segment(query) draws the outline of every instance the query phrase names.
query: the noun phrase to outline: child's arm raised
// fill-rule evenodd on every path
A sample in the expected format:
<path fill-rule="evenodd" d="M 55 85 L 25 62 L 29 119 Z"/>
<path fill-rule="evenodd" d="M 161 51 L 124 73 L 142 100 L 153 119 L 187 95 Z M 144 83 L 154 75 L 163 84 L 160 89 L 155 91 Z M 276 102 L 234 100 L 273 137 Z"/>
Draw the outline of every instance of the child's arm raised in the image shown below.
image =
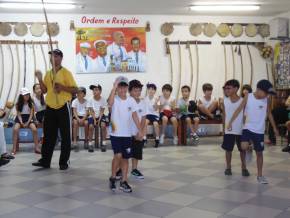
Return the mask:
<path fill-rule="evenodd" d="M 114 103 L 114 99 L 116 94 L 116 92 L 118 85 L 118 81 L 115 81 L 113 87 L 109 96 L 108 100 L 107 100 L 109 108 L 110 107 L 112 107 Z"/>
<path fill-rule="evenodd" d="M 241 103 L 234 113 L 228 124 L 227 128 L 230 132 L 232 129 L 232 124 L 234 121 L 238 116 L 240 112 L 244 109 L 247 103 L 248 98 L 248 94 L 247 96 L 246 94 Z"/>

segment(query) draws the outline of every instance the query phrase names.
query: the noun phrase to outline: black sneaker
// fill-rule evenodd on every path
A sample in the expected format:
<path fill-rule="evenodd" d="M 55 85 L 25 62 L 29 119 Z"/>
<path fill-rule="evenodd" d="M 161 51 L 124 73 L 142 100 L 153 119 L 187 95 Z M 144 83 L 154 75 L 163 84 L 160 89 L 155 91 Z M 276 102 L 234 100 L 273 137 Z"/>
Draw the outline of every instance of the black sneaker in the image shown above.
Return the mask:
<path fill-rule="evenodd" d="M 120 190 L 121 190 L 126 193 L 131 193 L 132 191 L 132 189 L 127 182 L 128 181 L 123 181 L 125 182 L 120 182 Z"/>
<path fill-rule="evenodd" d="M 84 144 L 84 149 L 87 150 L 89 146 L 88 142 L 85 141 Z"/>
<path fill-rule="evenodd" d="M 193 145 L 196 146 L 198 144 L 199 140 L 199 136 L 196 134 L 195 134 L 191 135 L 191 136 L 193 143 Z"/>
<path fill-rule="evenodd" d="M 1 158 L 11 160 L 15 159 L 16 158 L 12 155 L 8 153 L 4 153 L 6 154 L 2 154 L 1 157 Z"/>
<path fill-rule="evenodd" d="M 249 171 L 246 169 L 242 169 L 242 176 L 245 177 L 249 177 L 250 175 Z"/>
<path fill-rule="evenodd" d="M 112 191 L 116 191 L 116 178 L 114 178 L 110 177 L 109 182 L 110 182 L 109 186 Z"/>
<path fill-rule="evenodd" d="M 107 146 L 103 145 L 101 147 L 101 152 L 106 152 L 106 147 Z"/>
<path fill-rule="evenodd" d="M 43 161 L 40 160 L 37 162 L 32 163 L 33 166 L 45 168 L 50 168 L 50 165 L 48 165 L 41 162 Z"/>
<path fill-rule="evenodd" d="M 7 159 L 2 159 L 1 157 L 0 162 L 0 167 L 5 165 L 9 163 L 11 161 Z"/>
<path fill-rule="evenodd" d="M 232 173 L 231 169 L 226 169 L 224 173 L 226 176 L 231 176 L 232 174 Z"/>
<path fill-rule="evenodd" d="M 285 147 L 282 149 L 282 152 L 290 152 L 290 146 L 289 145 Z"/>
<path fill-rule="evenodd" d="M 122 173 L 121 169 L 119 169 L 116 174 L 116 180 L 120 180 L 122 177 Z"/>
<path fill-rule="evenodd" d="M 144 179 L 144 175 L 137 169 L 135 169 L 131 171 L 131 175 L 137 179 Z"/>
<path fill-rule="evenodd" d="M 67 170 L 69 168 L 68 164 L 64 164 L 59 166 L 59 170 Z"/>
<path fill-rule="evenodd" d="M 154 147 L 157 148 L 158 148 L 160 140 L 159 139 L 155 139 L 155 143 Z"/>
<path fill-rule="evenodd" d="M 91 153 L 94 152 L 94 146 L 89 146 L 88 151 L 89 152 Z"/>

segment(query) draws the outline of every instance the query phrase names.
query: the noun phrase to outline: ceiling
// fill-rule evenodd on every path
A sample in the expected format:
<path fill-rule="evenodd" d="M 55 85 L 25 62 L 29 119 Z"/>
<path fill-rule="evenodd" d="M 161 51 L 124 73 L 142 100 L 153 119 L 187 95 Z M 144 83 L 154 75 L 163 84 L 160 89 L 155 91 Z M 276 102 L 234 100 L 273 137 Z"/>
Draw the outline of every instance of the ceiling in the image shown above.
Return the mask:
<path fill-rule="evenodd" d="M 201 13 L 193 12 L 188 9 L 188 6 L 198 1 L 196 0 L 73 0 L 71 1 L 85 6 L 83 9 L 79 8 L 73 10 L 65 11 L 48 11 L 51 13 L 66 13 L 89 14 L 145 14 L 168 15 L 229 15 L 252 16 L 271 16 L 280 14 L 286 12 L 290 11 L 290 0 L 259 0 L 255 1 L 251 0 L 224 0 L 228 2 L 233 2 L 237 1 L 240 2 L 244 1 L 249 2 L 255 2 L 261 5 L 261 9 L 259 11 L 249 12 L 230 12 L 224 13 L 205 12 Z M 20 13 L 37 13 L 37 12 L 41 13 L 43 11 L 31 10 L 22 10 L 0 9 L 0 13 L 11 13 L 15 12 Z M 216 2 L 219 0 L 198 0 L 200 2 Z M 64 2 L 69 0 L 58 0 L 58 3 Z M 36 1 L 41 2 L 41 0 L 25 0 L 28 1 Z M 45 0 L 45 2 L 56 1 L 56 0 Z M 9 2 L 11 0 L 5 0 L 5 2 Z M 22 0 L 13 0 L 19 2 Z M 4 2 L 2 0 L 0 2 Z"/>

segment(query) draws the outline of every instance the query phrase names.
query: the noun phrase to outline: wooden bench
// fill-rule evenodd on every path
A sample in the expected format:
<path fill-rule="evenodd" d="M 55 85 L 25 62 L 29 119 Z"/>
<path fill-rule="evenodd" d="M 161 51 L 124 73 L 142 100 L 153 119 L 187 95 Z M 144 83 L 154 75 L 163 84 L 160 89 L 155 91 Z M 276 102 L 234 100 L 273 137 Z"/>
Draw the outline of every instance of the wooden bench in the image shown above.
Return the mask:
<path fill-rule="evenodd" d="M 186 121 L 184 120 L 179 120 L 179 128 L 180 130 L 178 135 L 179 139 L 179 144 L 182 145 L 187 145 L 187 128 Z M 200 120 L 199 125 L 203 124 L 205 125 L 214 124 L 221 125 L 223 124 L 222 120 Z M 222 132 L 220 132 L 218 136 L 222 135 Z"/>

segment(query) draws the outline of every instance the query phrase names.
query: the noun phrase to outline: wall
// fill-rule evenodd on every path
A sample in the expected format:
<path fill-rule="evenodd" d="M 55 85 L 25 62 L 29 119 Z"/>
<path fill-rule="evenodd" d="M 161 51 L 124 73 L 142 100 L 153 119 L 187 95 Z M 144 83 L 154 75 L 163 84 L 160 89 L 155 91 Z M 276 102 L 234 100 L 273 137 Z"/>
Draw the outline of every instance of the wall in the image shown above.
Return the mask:
<path fill-rule="evenodd" d="M 141 80 L 144 84 L 150 81 L 155 83 L 160 87 L 165 83 L 169 82 L 170 74 L 169 57 L 165 54 L 164 37 L 160 32 L 160 26 L 165 22 L 211 22 L 217 24 L 224 22 L 263 23 L 267 23 L 270 17 L 223 17 L 179 16 L 136 16 L 141 21 L 137 26 L 144 26 L 148 20 L 151 25 L 151 32 L 147 33 L 148 69 L 146 73 L 130 74 L 125 74 L 131 79 L 136 78 Z M 175 26 L 174 33 L 168 37 L 171 40 L 208 40 L 212 41 L 212 45 L 207 45 L 199 46 L 200 77 L 197 96 L 201 95 L 201 85 L 205 82 L 210 82 L 215 86 L 214 93 L 215 96 L 222 96 L 222 88 L 225 78 L 225 74 L 224 49 L 220 42 L 223 40 L 235 40 L 264 41 L 260 36 L 253 38 L 243 37 L 236 39 L 230 36 L 224 39 L 216 35 L 214 38 L 208 38 L 202 35 L 195 38 L 191 36 L 188 30 L 189 26 Z M 100 25 L 84 25 L 80 23 L 82 15 L 71 15 L 49 14 L 48 18 L 50 22 L 58 22 L 60 26 L 60 34 L 53 39 L 59 41 L 59 48 L 63 50 L 64 54 L 64 60 L 63 65 L 74 72 L 75 66 L 75 37 L 74 32 L 69 30 L 69 26 L 70 20 L 74 20 L 76 27 L 85 27 L 102 26 Z M 88 75 L 75 75 L 78 84 L 87 87 L 93 83 L 100 83 L 104 88 L 104 97 L 108 95 L 113 81 L 117 74 L 90 74 Z M 0 14 L 0 21 L 36 22 L 38 21 L 43 22 L 44 18 L 43 14 Z M 261 59 L 259 53 L 255 47 L 250 48 L 253 57 L 254 65 L 254 84 L 259 79 L 266 78 L 266 69 L 264 60 Z M 5 67 L 5 90 L 4 95 L 8 94 L 9 86 L 9 81 L 11 70 L 11 58 L 9 55 L 7 45 L 3 46 Z M 190 72 L 190 68 L 188 56 L 188 51 L 183 46 L 182 51 L 183 68 L 182 69 L 182 84 L 188 84 Z M 32 54 L 32 48 L 30 45 L 27 50 L 28 56 L 27 64 L 28 74 L 29 88 L 31 88 L 34 81 L 33 77 L 34 65 Z M 245 83 L 249 82 L 250 67 L 249 63 L 249 59 L 246 47 L 242 47 L 242 55 L 244 63 Z M 179 76 L 178 63 L 178 51 L 177 46 L 172 46 L 173 62 L 175 76 L 173 80 L 177 81 Z M 228 74 L 227 78 L 231 78 L 233 70 L 230 46 L 226 46 L 227 60 L 227 70 Z M 40 47 L 36 45 L 36 62 L 37 68 L 44 70 L 44 62 L 41 53 Z M 235 55 L 236 69 L 236 78 L 240 78 L 240 73 L 241 69 L 239 56 Z M 40 38 L 33 37 L 29 34 L 25 36 L 26 40 L 48 40 L 46 35 Z M 85 15 L 89 17 L 106 18 L 111 18 L 111 15 Z M 1 37 L 0 39 L 24 39 L 23 37 L 18 37 L 12 34 L 10 37 Z M 17 81 L 13 78 L 13 87 L 10 94 L 16 92 L 15 82 Z M 23 56 L 23 47 L 19 45 L 19 50 L 20 56 Z M 21 72 L 23 76 L 23 61 L 21 58 L 20 67 Z M 118 16 L 118 18 L 129 18 L 134 17 L 131 15 L 125 16 Z M 12 47 L 14 56 L 16 57 L 16 50 L 14 44 Z M 193 45 L 192 50 L 195 64 L 195 48 Z M 45 45 L 45 53 L 47 53 L 47 47 Z M 175 83 L 174 87 L 176 91 L 177 86 Z M 18 69 L 15 64 L 15 72 Z M 129 27 L 133 25 L 125 25 Z"/>

